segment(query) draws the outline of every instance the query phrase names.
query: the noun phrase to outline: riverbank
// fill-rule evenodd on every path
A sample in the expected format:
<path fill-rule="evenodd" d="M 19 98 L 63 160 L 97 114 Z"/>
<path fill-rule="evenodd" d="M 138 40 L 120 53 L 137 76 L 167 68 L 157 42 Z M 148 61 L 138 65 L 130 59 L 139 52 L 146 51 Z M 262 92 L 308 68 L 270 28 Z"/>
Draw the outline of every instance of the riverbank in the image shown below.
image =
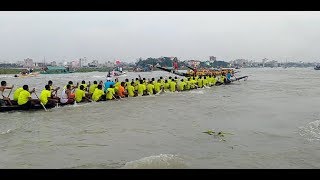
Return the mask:
<path fill-rule="evenodd" d="M 105 72 L 112 71 L 112 68 L 108 68 L 104 67 L 106 68 L 83 68 L 74 70 L 73 72 L 79 73 L 94 72 Z M 0 74 L 18 74 L 23 70 L 26 68 L 17 69 L 19 68 L 0 68 Z M 42 70 L 38 69 L 34 69 L 34 72 L 39 72 Z"/>

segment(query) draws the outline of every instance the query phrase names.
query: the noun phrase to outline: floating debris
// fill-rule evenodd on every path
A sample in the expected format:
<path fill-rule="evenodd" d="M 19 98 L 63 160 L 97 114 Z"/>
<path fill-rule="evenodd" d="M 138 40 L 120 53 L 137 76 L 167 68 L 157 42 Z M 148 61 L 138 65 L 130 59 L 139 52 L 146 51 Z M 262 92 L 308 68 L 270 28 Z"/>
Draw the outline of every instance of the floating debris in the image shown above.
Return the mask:
<path fill-rule="evenodd" d="M 220 140 L 218 141 L 224 141 L 225 143 L 226 140 L 222 138 L 226 136 L 225 135 L 229 134 L 230 135 L 234 135 L 234 134 L 226 132 L 221 132 L 223 131 L 216 132 L 213 130 L 210 130 L 202 132 L 210 135 L 214 135 L 215 138 L 219 138 Z"/>

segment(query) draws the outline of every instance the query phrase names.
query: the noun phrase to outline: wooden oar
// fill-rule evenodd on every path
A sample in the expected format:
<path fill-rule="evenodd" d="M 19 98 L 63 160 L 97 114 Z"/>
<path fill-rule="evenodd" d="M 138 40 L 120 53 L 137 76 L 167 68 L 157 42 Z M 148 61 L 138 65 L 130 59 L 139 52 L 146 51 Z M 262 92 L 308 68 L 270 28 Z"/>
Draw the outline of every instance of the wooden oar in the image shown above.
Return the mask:
<path fill-rule="evenodd" d="M 34 93 L 40 102 L 40 103 L 44 109 L 46 112 L 47 110 L 37 95 L 35 91 Z"/>
<path fill-rule="evenodd" d="M 13 85 L 9 93 L 8 97 L 9 99 L 9 95 L 10 96 L 13 89 L 14 85 Z"/>
<path fill-rule="evenodd" d="M 12 107 L 12 104 L 10 98 L 9 98 L 13 89 L 14 85 L 13 85 L 10 91 L 8 97 L 7 95 L 8 101 L 8 102 Z"/>

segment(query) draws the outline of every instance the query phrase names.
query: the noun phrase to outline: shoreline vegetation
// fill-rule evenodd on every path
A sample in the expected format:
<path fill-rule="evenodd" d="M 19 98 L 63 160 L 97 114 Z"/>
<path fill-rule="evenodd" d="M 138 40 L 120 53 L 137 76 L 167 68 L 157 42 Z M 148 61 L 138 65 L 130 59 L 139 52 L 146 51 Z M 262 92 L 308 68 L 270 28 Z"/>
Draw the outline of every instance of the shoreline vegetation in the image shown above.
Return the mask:
<path fill-rule="evenodd" d="M 106 72 L 106 74 L 109 70 L 110 72 L 115 68 L 110 68 L 105 67 L 101 68 L 83 68 L 77 69 L 71 72 L 76 73 L 82 73 L 93 72 L 97 71 L 100 72 Z M 0 74 L 11 74 L 15 75 L 16 74 L 20 74 L 21 71 L 27 69 L 25 68 L 0 68 Z M 125 68 L 122 70 L 127 71 L 134 71 L 131 69 L 127 69 Z M 159 69 L 155 68 L 151 71 L 162 71 Z M 34 72 L 39 72 L 42 70 L 38 69 L 34 69 Z M 188 68 L 180 68 L 180 70 L 188 70 Z"/>
<path fill-rule="evenodd" d="M 83 68 L 77 69 L 71 72 L 78 73 L 82 73 L 98 71 L 99 72 L 105 72 L 112 71 L 113 68 L 108 68 L 104 67 L 106 68 Z M 0 74 L 21 74 L 19 73 L 23 71 L 21 70 L 25 70 L 27 68 L 0 68 Z M 34 69 L 34 72 L 39 72 L 42 70 L 38 69 Z"/>

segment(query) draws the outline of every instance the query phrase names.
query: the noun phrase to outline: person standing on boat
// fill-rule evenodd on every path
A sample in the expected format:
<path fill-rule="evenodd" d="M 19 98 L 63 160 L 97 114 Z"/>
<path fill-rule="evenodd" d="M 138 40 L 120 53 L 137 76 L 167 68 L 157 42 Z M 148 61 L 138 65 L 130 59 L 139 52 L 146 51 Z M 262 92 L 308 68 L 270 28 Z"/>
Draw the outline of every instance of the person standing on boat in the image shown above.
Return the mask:
<path fill-rule="evenodd" d="M 5 89 L 13 89 L 14 86 L 13 85 L 10 87 L 8 87 L 6 81 L 1 81 L 1 85 L 0 88 L 2 99 L 0 99 L 0 105 L 4 105 L 6 101 L 7 102 L 11 105 L 12 105 L 11 101 L 9 97 L 5 97 L 4 94 L 3 95 Z"/>

